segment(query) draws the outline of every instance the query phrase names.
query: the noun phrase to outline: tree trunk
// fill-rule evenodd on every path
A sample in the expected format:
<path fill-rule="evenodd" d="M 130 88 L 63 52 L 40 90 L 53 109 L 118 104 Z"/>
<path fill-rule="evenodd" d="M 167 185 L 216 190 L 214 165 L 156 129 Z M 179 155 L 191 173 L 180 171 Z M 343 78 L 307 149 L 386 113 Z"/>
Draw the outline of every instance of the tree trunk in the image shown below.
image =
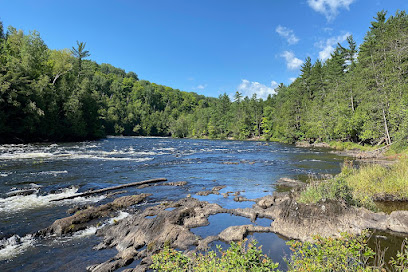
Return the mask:
<path fill-rule="evenodd" d="M 386 118 L 384 109 L 382 109 L 383 116 L 384 122 L 384 126 L 387 138 L 387 145 L 390 145 L 392 143 L 391 140 L 388 128 L 387 120 Z"/>

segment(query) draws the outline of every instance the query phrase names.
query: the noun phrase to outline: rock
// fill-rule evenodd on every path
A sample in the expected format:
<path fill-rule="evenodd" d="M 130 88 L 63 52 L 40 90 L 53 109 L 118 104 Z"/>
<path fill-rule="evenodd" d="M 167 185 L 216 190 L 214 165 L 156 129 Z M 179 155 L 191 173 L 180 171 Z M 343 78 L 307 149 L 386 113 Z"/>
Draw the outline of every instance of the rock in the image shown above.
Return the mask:
<path fill-rule="evenodd" d="M 112 203 L 114 209 L 118 210 L 119 209 L 125 208 L 139 203 L 146 199 L 147 197 L 153 195 L 151 194 L 138 194 L 140 195 L 135 195 L 125 196 L 115 199 Z"/>
<path fill-rule="evenodd" d="M 7 197 L 20 196 L 25 196 L 37 193 L 38 191 L 38 189 L 22 189 L 18 190 L 14 190 L 7 193 L 6 192 Z"/>
<path fill-rule="evenodd" d="M 395 211 L 391 213 L 387 221 L 387 229 L 397 232 L 402 232 L 406 233 L 408 228 L 408 211 Z"/>
<path fill-rule="evenodd" d="M 233 200 L 237 202 L 251 201 L 252 200 L 248 200 L 246 197 L 240 196 L 235 196 Z"/>
<path fill-rule="evenodd" d="M 225 242 L 238 241 L 242 240 L 247 232 L 247 226 L 243 225 L 244 226 L 231 226 L 224 230 L 219 234 L 219 238 Z"/>
<path fill-rule="evenodd" d="M 292 187 L 302 187 L 306 185 L 307 184 L 301 181 L 289 178 L 280 178 L 280 179 L 276 181 L 275 185 L 277 186 Z"/>
<path fill-rule="evenodd" d="M 322 142 L 316 142 L 312 144 L 314 146 L 312 147 L 325 148 L 330 148 L 330 145 L 328 143 Z"/>
<path fill-rule="evenodd" d="M 114 267 L 121 267 L 135 258 L 143 258 L 141 264 L 137 269 L 147 269 L 151 262 L 150 256 L 161 249 L 166 245 L 185 250 L 192 246 L 196 246 L 200 245 L 203 247 L 210 242 L 210 238 L 200 244 L 201 238 L 190 232 L 189 228 L 208 225 L 208 216 L 213 214 L 222 213 L 228 211 L 216 204 L 212 204 L 192 198 L 186 198 L 167 205 L 159 205 L 146 208 L 142 213 L 141 211 L 122 220 L 116 225 L 107 226 L 99 231 L 98 234 L 104 236 L 104 241 L 96 247 L 101 248 L 116 247 L 118 253 L 113 259 L 101 264 L 88 267 L 88 271 L 108 271 Z M 174 210 L 166 210 L 167 206 L 175 208 Z M 155 215 L 154 219 L 145 217 Z M 145 247 L 146 249 L 140 252 L 137 251 Z"/>
<path fill-rule="evenodd" d="M 141 194 L 139 195 L 125 196 L 115 199 L 113 202 L 95 207 L 90 206 L 84 209 L 76 211 L 76 213 L 68 217 L 56 220 L 52 225 L 45 229 L 39 231 L 36 235 L 38 236 L 42 236 L 50 234 L 54 234 L 59 236 L 71 233 L 82 230 L 91 225 L 96 223 L 99 219 L 106 217 L 113 216 L 116 211 L 139 203 L 152 194 Z"/>
<path fill-rule="evenodd" d="M 214 241 L 219 240 L 219 237 L 217 236 L 209 236 L 204 239 L 199 241 L 197 247 L 196 246 L 196 251 L 202 251 L 207 250 L 209 249 L 208 244 L 209 244 Z"/>
<path fill-rule="evenodd" d="M 296 142 L 295 145 L 297 147 L 308 147 L 306 148 L 311 147 L 313 146 L 308 142 L 304 141 L 298 141 L 300 142 Z"/>
<path fill-rule="evenodd" d="M 291 193 L 275 193 L 256 200 L 252 208 L 238 209 L 225 209 L 218 205 L 191 198 L 182 199 L 176 202 L 170 202 L 165 205 L 159 205 L 148 207 L 143 211 L 138 211 L 134 214 L 122 220 L 118 224 L 105 227 L 97 233 L 105 238 L 97 249 L 116 247 L 118 254 L 113 258 L 101 264 L 88 267 L 88 271 L 110 271 L 124 266 L 136 259 L 142 259 L 141 264 L 131 271 L 146 271 L 151 263 L 151 256 L 166 246 L 194 252 L 207 249 L 209 243 L 218 240 L 229 242 L 243 240 L 249 233 L 258 232 L 274 232 L 292 239 L 297 239 L 303 241 L 311 241 L 313 236 L 317 234 L 326 237 L 334 237 L 339 236 L 341 231 L 353 234 L 358 234 L 365 229 L 389 230 L 408 233 L 408 211 L 402 211 L 394 212 L 389 215 L 382 213 L 375 213 L 363 208 L 351 207 L 337 201 L 327 200 L 314 204 L 306 204 L 298 203 Z M 196 227 L 209 225 L 208 216 L 218 213 L 227 213 L 250 218 L 253 223 L 258 217 L 272 219 L 271 226 L 267 227 L 253 225 L 231 226 L 221 231 L 217 236 L 200 237 L 193 234 L 190 229 Z M 111 206 L 132 203 L 132 198 L 124 198 Z M 174 210 L 167 210 L 170 206 Z"/>
<path fill-rule="evenodd" d="M 270 232 L 271 228 L 270 227 L 266 227 L 250 225 L 244 225 L 240 226 L 233 226 L 229 227 L 220 233 L 219 236 L 220 239 L 226 242 L 239 241 L 243 240 L 247 235 L 250 232 Z"/>
<path fill-rule="evenodd" d="M 203 196 L 207 196 L 214 193 L 212 192 L 214 191 L 200 191 L 196 193 L 196 195 Z"/>
<path fill-rule="evenodd" d="M 168 182 L 156 184 L 156 186 L 183 186 L 187 184 L 187 182 L 185 181 L 180 181 L 176 182 Z"/>
<path fill-rule="evenodd" d="M 275 197 L 271 195 L 269 195 L 264 197 L 263 197 L 256 200 L 257 205 L 264 209 L 268 208 L 275 204 Z"/>
<path fill-rule="evenodd" d="M 387 216 L 383 213 L 376 214 L 363 208 L 349 207 L 337 201 L 326 200 L 325 202 L 311 205 L 301 204 L 292 199 L 279 203 L 279 213 L 275 218 L 271 226 L 274 232 L 278 233 L 287 237 L 304 241 L 312 241 L 312 236 L 317 234 L 326 237 L 338 237 L 341 232 L 347 232 L 353 234 L 360 234 L 362 230 L 369 228 L 385 230 L 385 224 Z"/>
<path fill-rule="evenodd" d="M 225 188 L 227 186 L 224 185 L 222 186 L 216 186 L 212 188 L 212 191 L 220 191 L 220 190 Z"/>

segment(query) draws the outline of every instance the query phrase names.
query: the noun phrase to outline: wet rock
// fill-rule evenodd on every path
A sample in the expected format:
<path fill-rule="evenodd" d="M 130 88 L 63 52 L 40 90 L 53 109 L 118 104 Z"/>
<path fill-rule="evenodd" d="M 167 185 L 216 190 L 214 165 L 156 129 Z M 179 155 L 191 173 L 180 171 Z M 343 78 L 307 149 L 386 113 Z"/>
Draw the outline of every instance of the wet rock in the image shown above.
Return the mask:
<path fill-rule="evenodd" d="M 201 196 L 207 196 L 214 193 L 212 192 L 214 191 L 200 191 L 196 193 L 196 195 Z"/>
<path fill-rule="evenodd" d="M 216 186 L 214 187 L 210 190 L 205 190 L 197 192 L 196 194 L 200 196 L 207 196 L 211 194 L 219 195 L 220 194 L 219 191 L 227 186 Z"/>
<path fill-rule="evenodd" d="M 25 196 L 37 193 L 38 191 L 38 189 L 22 189 L 18 190 L 14 190 L 7 193 L 6 192 L 7 197 L 20 196 Z"/>
<path fill-rule="evenodd" d="M 109 269 L 117 266 L 121 267 L 126 263 L 135 258 L 142 258 L 142 265 L 138 269 L 147 268 L 151 263 L 151 255 L 155 253 L 167 245 L 168 246 L 185 250 L 192 246 L 198 246 L 200 238 L 188 230 L 193 227 L 208 225 L 208 216 L 227 211 L 217 204 L 212 204 L 192 198 L 185 198 L 173 203 L 169 205 L 159 205 L 146 208 L 142 213 L 141 211 L 121 221 L 116 225 L 109 226 L 99 230 L 98 235 L 104 236 L 104 241 L 97 248 L 103 248 L 116 247 L 119 253 L 112 259 L 104 263 L 92 266 L 87 269 L 90 271 L 110 271 Z M 174 210 L 166 210 L 170 205 Z M 155 215 L 154 219 L 145 217 Z M 142 253 L 137 251 L 145 247 Z M 200 245 L 205 247 L 205 242 Z"/>
<path fill-rule="evenodd" d="M 158 184 L 155 184 L 155 186 L 177 186 L 175 187 L 179 186 L 183 186 L 187 184 L 187 182 L 185 181 L 180 181 L 176 182 L 166 182 Z"/>
<path fill-rule="evenodd" d="M 146 199 L 146 198 L 152 194 L 141 194 L 139 195 L 125 196 L 115 199 L 113 202 L 102 205 L 95 207 L 88 207 L 84 209 L 76 211 L 75 214 L 68 217 L 56 220 L 51 226 L 45 229 L 41 230 L 37 233 L 38 236 L 42 236 L 50 234 L 54 234 L 59 236 L 75 232 L 84 229 L 92 224 L 96 224 L 99 219 L 106 217 L 113 216 L 116 211 L 120 209 L 126 208 L 139 203 Z"/>
<path fill-rule="evenodd" d="M 216 186 L 212 188 L 212 191 L 221 191 L 219 190 L 223 189 L 227 187 L 224 185 L 222 186 Z"/>
<path fill-rule="evenodd" d="M 247 197 L 239 196 L 235 196 L 233 200 L 237 202 L 252 201 L 246 198 Z"/>

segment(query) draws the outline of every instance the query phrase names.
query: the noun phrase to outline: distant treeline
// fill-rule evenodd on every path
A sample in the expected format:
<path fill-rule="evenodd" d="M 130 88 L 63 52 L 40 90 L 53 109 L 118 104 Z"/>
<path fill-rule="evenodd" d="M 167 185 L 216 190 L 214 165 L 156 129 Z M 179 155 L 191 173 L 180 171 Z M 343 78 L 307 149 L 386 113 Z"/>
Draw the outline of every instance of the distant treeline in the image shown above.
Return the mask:
<path fill-rule="evenodd" d="M 108 135 L 148 135 L 182 137 L 247 139 L 255 137 L 290 142 L 301 140 L 316 141 L 340 140 L 374 144 L 406 140 L 408 135 L 408 17 L 404 10 L 386 19 L 386 12 L 380 11 L 377 15 L 359 48 L 350 35 L 347 46 L 338 44 L 330 58 L 324 62 L 307 58 L 302 66 L 300 76 L 289 86 L 281 85 L 276 89 L 276 93 L 263 100 L 256 97 L 244 97 L 237 91 L 232 99 L 226 93 L 215 99 L 189 92 L 184 92 L 138 79 L 134 72 L 126 72 L 109 64 L 99 64 L 86 59 L 90 54 L 85 48 L 85 43 L 79 42 L 70 50 L 49 50 L 37 32 L 26 34 L 11 27 L 5 32 L 0 21 L 0 142 L 81 140 L 98 138 Z"/>

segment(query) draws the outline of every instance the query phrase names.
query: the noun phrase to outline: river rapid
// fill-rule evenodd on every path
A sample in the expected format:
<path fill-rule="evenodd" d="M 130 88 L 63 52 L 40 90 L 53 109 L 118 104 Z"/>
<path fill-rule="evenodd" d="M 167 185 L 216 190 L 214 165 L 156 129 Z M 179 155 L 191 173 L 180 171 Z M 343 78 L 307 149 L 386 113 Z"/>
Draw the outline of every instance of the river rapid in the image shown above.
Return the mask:
<path fill-rule="evenodd" d="M 276 189 L 275 182 L 280 178 L 285 177 L 304 180 L 313 175 L 339 173 L 341 165 L 345 158 L 331 153 L 324 149 L 312 148 L 298 148 L 291 145 L 250 141 L 234 141 L 131 137 L 110 137 L 104 140 L 84 142 L 51 144 L 0 145 L 0 271 L 84 271 L 88 265 L 106 261 L 118 252 L 114 249 L 96 251 L 91 248 L 99 243 L 101 238 L 94 235 L 98 228 L 102 228 L 127 216 L 126 212 L 119 212 L 116 218 L 106 219 L 103 224 L 78 232 L 71 236 L 60 238 L 54 237 L 34 238 L 32 234 L 52 224 L 54 220 L 68 216 L 66 210 L 76 205 L 97 204 L 105 203 L 113 199 L 103 195 L 53 202 L 51 200 L 74 195 L 92 189 L 99 189 L 122 184 L 156 178 L 166 178 L 170 181 L 186 181 L 188 185 L 177 187 L 162 186 L 148 187 L 143 189 L 129 188 L 122 195 L 141 193 L 149 193 L 154 194 L 136 208 L 140 209 L 159 202 L 177 200 L 190 195 L 201 200 L 217 203 L 225 208 L 243 208 L 252 206 L 253 202 L 235 202 L 232 195 L 226 198 L 221 195 L 197 196 L 198 191 L 209 190 L 215 186 L 226 185 L 219 193 L 240 191 L 241 195 L 249 199 L 261 197 L 273 193 Z M 216 234 L 231 225 L 251 224 L 250 219 L 226 214 L 217 214 L 209 218 L 210 226 L 191 229 L 192 232 L 203 237 Z M 249 236 L 258 240 L 263 247 L 263 251 L 275 261 L 280 261 L 289 254 L 284 238 L 271 233 L 256 233 Z M 260 219 L 254 224 L 269 225 L 271 220 Z M 29 195 L 13 195 L 19 190 L 29 190 Z M 135 267 L 136 262 L 129 267 Z"/>

